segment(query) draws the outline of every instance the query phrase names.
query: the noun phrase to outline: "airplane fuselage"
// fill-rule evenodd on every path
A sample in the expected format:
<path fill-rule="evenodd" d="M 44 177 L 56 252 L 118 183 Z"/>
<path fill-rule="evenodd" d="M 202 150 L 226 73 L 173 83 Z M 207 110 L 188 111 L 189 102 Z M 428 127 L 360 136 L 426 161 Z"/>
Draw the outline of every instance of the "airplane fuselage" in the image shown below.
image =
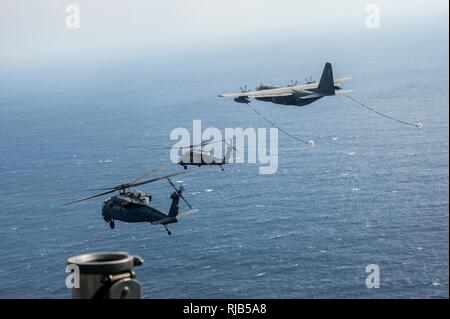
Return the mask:
<path fill-rule="evenodd" d="M 322 98 L 323 97 L 304 99 L 299 99 L 294 96 L 288 96 L 286 97 L 273 97 L 255 98 L 256 100 L 266 102 L 270 102 L 275 104 L 284 105 L 303 106 L 308 105 Z"/>
<path fill-rule="evenodd" d="M 322 75 L 319 82 L 313 81 L 307 81 L 306 83 L 298 85 L 296 82 L 286 86 L 266 85 L 261 84 L 253 91 L 241 88 L 241 92 L 224 94 L 218 95 L 221 97 L 232 97 L 236 103 L 247 104 L 251 102 L 250 99 L 256 99 L 257 101 L 268 102 L 281 105 L 303 106 L 308 105 L 326 96 L 332 96 L 338 94 L 344 94 L 350 92 L 351 90 L 341 90 L 340 84 L 352 78 L 348 77 L 334 80 L 331 63 L 326 63 L 323 70 Z"/>

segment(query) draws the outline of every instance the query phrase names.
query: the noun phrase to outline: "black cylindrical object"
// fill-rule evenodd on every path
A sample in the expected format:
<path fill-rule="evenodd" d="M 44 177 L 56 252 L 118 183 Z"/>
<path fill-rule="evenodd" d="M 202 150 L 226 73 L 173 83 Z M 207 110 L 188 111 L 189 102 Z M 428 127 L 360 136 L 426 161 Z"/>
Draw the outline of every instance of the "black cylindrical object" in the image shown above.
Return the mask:
<path fill-rule="evenodd" d="M 116 253 L 93 253 L 70 257 L 67 264 L 79 266 L 79 288 L 72 288 L 72 298 L 77 299 L 140 299 L 142 295 L 142 290 L 141 285 L 135 278 L 135 274 L 132 267 L 142 265 L 143 259 L 138 256 L 131 256 L 124 252 Z"/>

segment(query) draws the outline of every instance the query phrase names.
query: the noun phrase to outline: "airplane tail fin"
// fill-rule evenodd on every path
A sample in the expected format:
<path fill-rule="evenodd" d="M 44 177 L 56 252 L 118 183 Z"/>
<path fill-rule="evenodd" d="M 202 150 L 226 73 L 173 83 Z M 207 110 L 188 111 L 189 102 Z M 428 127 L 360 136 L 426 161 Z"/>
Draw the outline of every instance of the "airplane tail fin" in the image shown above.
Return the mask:
<path fill-rule="evenodd" d="M 330 63 L 326 63 L 319 83 L 319 88 L 318 86 L 320 93 L 321 93 L 325 95 L 335 95 L 335 91 L 333 75 L 332 67 Z"/>

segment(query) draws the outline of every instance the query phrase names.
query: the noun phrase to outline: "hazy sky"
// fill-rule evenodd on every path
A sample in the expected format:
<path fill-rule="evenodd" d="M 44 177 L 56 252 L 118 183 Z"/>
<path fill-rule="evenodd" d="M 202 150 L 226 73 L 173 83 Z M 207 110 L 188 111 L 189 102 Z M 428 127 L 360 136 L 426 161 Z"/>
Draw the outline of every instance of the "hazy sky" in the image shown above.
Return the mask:
<path fill-rule="evenodd" d="M 142 49 L 163 51 L 164 48 L 178 48 L 223 41 L 230 43 L 243 37 L 280 33 L 311 34 L 322 32 L 328 28 L 337 29 L 347 27 L 364 28 L 367 14 L 365 10 L 366 4 L 377 3 L 381 10 L 381 28 L 396 24 L 405 25 L 422 21 L 432 21 L 435 17 L 448 18 L 448 0 L 353 0 L 333 1 L 317 0 L 313 1 L 285 0 L 120 0 L 0 0 L 0 59 L 3 63 L 23 59 L 38 59 L 42 57 L 84 54 L 91 52 L 107 52 L 114 49 L 120 49 L 124 51 Z M 70 2 L 80 6 L 80 29 L 68 29 L 65 25 L 66 14 L 65 9 Z"/>

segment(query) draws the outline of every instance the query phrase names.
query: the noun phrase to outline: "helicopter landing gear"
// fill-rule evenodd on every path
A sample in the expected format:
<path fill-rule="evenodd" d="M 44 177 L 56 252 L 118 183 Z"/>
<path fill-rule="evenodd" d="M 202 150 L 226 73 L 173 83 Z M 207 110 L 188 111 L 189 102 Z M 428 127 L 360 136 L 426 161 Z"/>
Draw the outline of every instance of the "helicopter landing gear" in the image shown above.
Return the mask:
<path fill-rule="evenodd" d="M 221 171 L 224 171 L 224 169 L 220 164 L 219 166 L 221 169 Z"/>
<path fill-rule="evenodd" d="M 163 225 L 169 236 L 170 235 L 172 234 L 167 227 L 167 225 L 163 224 L 165 225 Z"/>
<path fill-rule="evenodd" d="M 114 220 L 111 220 L 109 223 L 110 228 L 113 229 L 115 228 L 115 225 Z"/>
<path fill-rule="evenodd" d="M 187 165 L 184 165 L 184 169 L 187 170 Z"/>

